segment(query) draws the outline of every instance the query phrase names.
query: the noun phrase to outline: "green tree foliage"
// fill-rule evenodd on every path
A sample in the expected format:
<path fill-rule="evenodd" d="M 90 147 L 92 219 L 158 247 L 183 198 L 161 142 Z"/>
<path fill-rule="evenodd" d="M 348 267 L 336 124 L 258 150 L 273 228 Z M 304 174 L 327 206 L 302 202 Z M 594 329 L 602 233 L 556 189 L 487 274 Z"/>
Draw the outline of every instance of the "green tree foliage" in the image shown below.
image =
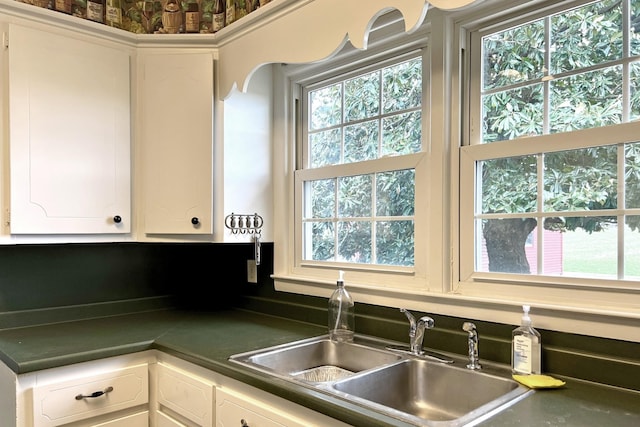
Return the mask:
<path fill-rule="evenodd" d="M 309 93 L 309 167 L 314 168 L 375 160 L 387 156 L 397 156 L 419 152 L 422 148 L 422 59 L 417 57 L 314 90 Z M 306 187 L 312 216 L 316 221 L 309 222 L 305 236 L 312 236 L 311 254 L 304 254 L 314 260 L 410 266 L 414 264 L 414 233 L 413 220 L 406 218 L 414 215 L 415 195 L 415 170 L 400 170 L 359 175 L 343 176 L 310 182 Z"/>
<path fill-rule="evenodd" d="M 624 58 L 623 27 L 630 26 L 630 54 L 640 54 L 640 38 L 636 32 L 638 28 L 640 1 L 632 1 L 630 23 L 624 23 L 623 5 L 621 0 L 605 0 L 581 7 L 486 37 L 484 41 L 483 108 L 483 142 L 488 143 L 524 137 L 618 124 L 623 121 L 623 66 L 610 62 Z M 544 211 L 582 211 L 616 209 L 618 205 L 617 154 L 617 145 L 594 148 L 571 150 L 535 156 L 515 157 L 485 161 L 482 165 L 482 209 L 484 213 L 525 213 L 537 210 L 537 164 L 542 161 L 544 174 Z M 524 250 L 527 237 L 538 225 L 534 217 L 483 220 L 483 235 L 487 248 L 490 271 L 521 273 L 531 273 Z M 640 143 L 625 145 L 625 169 L 626 207 L 640 207 Z M 617 221 L 615 216 L 546 218 L 543 225 L 547 229 L 561 231 L 583 229 L 590 233 L 600 231 L 609 223 Z M 640 92 L 635 84 L 638 79 L 638 65 L 631 63 L 631 119 L 638 118 Z M 627 224 L 633 230 L 640 230 L 639 217 L 627 217 Z M 545 104 L 548 109 L 548 122 L 544 118 Z M 546 81 L 548 85 L 548 99 L 544 98 Z M 536 143 L 524 138 L 521 143 Z M 544 62 L 548 50 L 549 63 Z"/>

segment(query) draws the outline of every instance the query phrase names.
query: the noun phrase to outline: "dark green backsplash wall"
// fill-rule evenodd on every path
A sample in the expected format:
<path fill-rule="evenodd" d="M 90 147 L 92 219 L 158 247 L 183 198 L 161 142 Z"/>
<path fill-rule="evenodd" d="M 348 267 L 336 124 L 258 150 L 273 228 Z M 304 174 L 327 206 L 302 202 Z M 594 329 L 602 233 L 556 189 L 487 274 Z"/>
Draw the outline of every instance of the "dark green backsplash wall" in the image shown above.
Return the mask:
<path fill-rule="evenodd" d="M 169 307 L 190 310 L 211 310 L 234 307 L 321 325 L 327 323 L 327 299 L 275 291 L 270 275 L 273 270 L 273 243 L 263 243 L 257 284 L 246 283 L 246 261 L 253 258 L 254 245 L 249 243 L 211 244 L 133 243 L 42 245 L 0 245 L 0 329 L 165 308 Z M 640 366 L 638 359 L 640 344 L 550 331 L 541 330 L 543 341 L 543 368 L 546 372 L 639 390 Z M 408 341 L 408 324 L 405 317 L 397 308 L 356 303 L 356 332 L 401 341 Z M 425 347 L 466 355 L 466 333 L 460 328 L 465 319 L 429 313 L 413 313 L 417 316 L 428 314 L 435 318 L 436 327 L 425 336 Z M 509 364 L 511 331 L 515 326 L 481 321 L 476 321 L 480 338 L 480 359 Z"/>
<path fill-rule="evenodd" d="M 234 294 L 241 291 L 237 282 L 246 281 L 246 260 L 253 258 L 253 244 L 215 244 L 111 243 L 97 244 L 0 245 L 0 314 L 38 310 L 52 310 L 66 307 L 92 305 L 98 307 L 118 302 L 139 300 L 142 305 L 165 298 L 171 305 L 203 307 L 234 303 Z M 224 291 L 229 298 L 205 298 L 211 289 Z M 272 263 L 273 244 L 262 244 L 268 262 Z M 126 310 L 136 309 L 134 304 Z"/>

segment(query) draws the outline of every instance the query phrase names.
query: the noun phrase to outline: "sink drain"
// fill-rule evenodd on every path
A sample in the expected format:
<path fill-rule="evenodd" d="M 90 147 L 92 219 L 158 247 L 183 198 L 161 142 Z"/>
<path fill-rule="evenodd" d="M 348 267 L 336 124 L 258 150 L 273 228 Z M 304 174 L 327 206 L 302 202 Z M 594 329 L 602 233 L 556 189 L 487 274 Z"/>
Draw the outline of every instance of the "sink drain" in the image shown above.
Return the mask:
<path fill-rule="evenodd" d="M 353 372 L 336 366 L 326 365 L 290 374 L 295 378 L 311 382 L 325 382 L 336 381 L 340 379 L 345 378 L 353 374 Z"/>

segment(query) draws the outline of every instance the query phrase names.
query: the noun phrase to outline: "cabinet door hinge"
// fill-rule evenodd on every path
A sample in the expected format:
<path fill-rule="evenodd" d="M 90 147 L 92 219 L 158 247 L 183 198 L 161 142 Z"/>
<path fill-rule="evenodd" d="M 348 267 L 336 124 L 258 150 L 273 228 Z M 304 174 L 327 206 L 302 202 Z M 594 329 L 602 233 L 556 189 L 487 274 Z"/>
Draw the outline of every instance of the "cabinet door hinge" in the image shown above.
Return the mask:
<path fill-rule="evenodd" d="M 6 31 L 2 33 L 2 45 L 4 49 L 8 49 L 9 45 L 9 36 L 7 32 Z"/>
<path fill-rule="evenodd" d="M 6 227 L 10 227 L 10 222 L 11 224 L 10 217 L 10 211 L 11 210 L 7 209 L 5 211 L 5 219 L 4 224 Z"/>

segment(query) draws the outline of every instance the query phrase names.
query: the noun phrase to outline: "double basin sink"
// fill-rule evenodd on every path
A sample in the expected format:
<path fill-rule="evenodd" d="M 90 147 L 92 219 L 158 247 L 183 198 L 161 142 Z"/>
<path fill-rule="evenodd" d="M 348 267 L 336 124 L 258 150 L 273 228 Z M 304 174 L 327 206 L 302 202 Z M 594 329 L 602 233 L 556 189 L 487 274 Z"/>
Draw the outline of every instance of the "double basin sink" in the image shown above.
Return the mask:
<path fill-rule="evenodd" d="M 376 338 L 357 335 L 353 343 L 332 342 L 326 335 L 231 356 L 230 360 L 245 367 L 287 380 L 311 389 L 324 392 L 412 425 L 440 427 L 473 426 L 507 408 L 533 392 L 512 379 L 508 367 L 493 365 L 477 370 L 466 369 L 467 360 L 459 356 L 451 355 L 436 357 L 411 354 Z"/>

